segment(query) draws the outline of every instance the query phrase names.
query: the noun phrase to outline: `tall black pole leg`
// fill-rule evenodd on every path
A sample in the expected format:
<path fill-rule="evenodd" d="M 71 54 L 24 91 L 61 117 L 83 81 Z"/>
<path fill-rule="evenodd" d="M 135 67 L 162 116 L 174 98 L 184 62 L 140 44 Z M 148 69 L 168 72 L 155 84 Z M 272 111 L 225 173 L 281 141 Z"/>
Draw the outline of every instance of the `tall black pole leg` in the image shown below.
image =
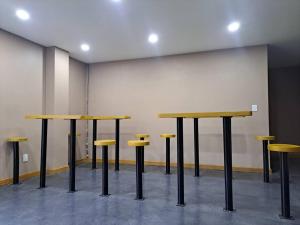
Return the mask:
<path fill-rule="evenodd" d="M 141 162 L 142 166 L 141 166 L 143 174 L 145 172 L 144 159 L 144 148 L 145 147 L 141 148 Z M 141 136 L 140 140 L 144 140 L 143 136 L 142 138 Z"/>
<path fill-rule="evenodd" d="M 70 122 L 70 154 L 69 152 L 70 157 L 69 174 L 69 192 L 75 192 L 75 179 L 76 155 L 76 121 L 75 119 L 71 119 Z"/>
<path fill-rule="evenodd" d="M 292 219 L 291 215 L 290 214 L 290 200 L 289 181 L 289 177 L 288 158 L 288 153 L 286 152 L 281 152 L 280 155 L 280 160 L 281 180 L 281 213 L 280 217 L 286 219 Z"/>
<path fill-rule="evenodd" d="M 115 171 L 119 171 L 119 150 L 120 134 L 120 120 L 118 119 L 116 119 L 115 137 L 116 141 L 115 150 Z"/>
<path fill-rule="evenodd" d="M 178 189 L 178 199 L 177 206 L 183 206 L 185 205 L 184 200 L 184 159 L 183 140 L 183 118 L 177 118 L 177 169 Z"/>
<path fill-rule="evenodd" d="M 92 146 L 93 144 L 92 151 L 92 169 L 96 169 L 96 145 L 95 147 L 94 143 L 97 139 L 97 120 L 93 120 L 93 137 Z"/>
<path fill-rule="evenodd" d="M 166 174 L 170 174 L 170 138 L 166 138 Z"/>
<path fill-rule="evenodd" d="M 141 146 L 137 146 L 136 149 L 136 199 L 139 200 L 143 200 L 143 186 L 142 163 L 142 148 Z"/>
<path fill-rule="evenodd" d="M 268 150 L 268 142 L 267 140 L 263 140 L 263 163 L 264 177 L 264 181 L 265 183 L 269 183 L 269 162 L 268 153 L 269 155 Z"/>
<path fill-rule="evenodd" d="M 199 139 L 198 118 L 194 118 L 194 154 L 195 170 L 195 177 L 199 177 L 200 176 L 199 173 Z"/>
<path fill-rule="evenodd" d="M 14 158 L 13 175 L 13 184 L 19 184 L 19 142 L 13 142 L 13 150 L 14 150 L 13 154 Z"/>
<path fill-rule="evenodd" d="M 102 196 L 109 196 L 108 189 L 108 146 L 103 146 L 102 149 L 102 161 L 103 159 L 102 166 Z"/>
<path fill-rule="evenodd" d="M 223 131 L 224 151 L 224 167 L 225 187 L 225 206 L 224 210 L 229 211 L 233 211 L 233 204 L 232 183 L 232 145 L 231 140 L 232 142 L 231 135 L 231 117 L 224 117 L 223 120 Z"/>
<path fill-rule="evenodd" d="M 42 119 L 42 126 L 41 143 L 41 153 L 40 170 L 40 188 L 45 188 L 46 186 L 46 168 L 47 150 L 47 135 L 48 123 L 48 119 Z"/>

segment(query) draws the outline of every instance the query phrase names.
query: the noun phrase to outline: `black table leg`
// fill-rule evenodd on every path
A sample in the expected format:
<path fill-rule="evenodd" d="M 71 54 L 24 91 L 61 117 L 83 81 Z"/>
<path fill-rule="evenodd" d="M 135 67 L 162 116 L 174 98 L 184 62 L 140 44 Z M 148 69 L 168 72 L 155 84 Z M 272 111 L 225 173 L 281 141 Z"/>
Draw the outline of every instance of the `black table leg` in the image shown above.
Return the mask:
<path fill-rule="evenodd" d="M 115 150 L 115 171 L 119 171 L 119 150 L 120 134 L 120 120 L 118 119 L 116 119 L 115 137 L 116 141 Z"/>
<path fill-rule="evenodd" d="M 109 196 L 108 189 L 108 146 L 103 146 L 102 149 L 102 161 L 103 159 L 102 166 L 102 196 Z"/>
<path fill-rule="evenodd" d="M 46 169 L 47 151 L 47 135 L 48 123 L 48 119 L 42 119 L 42 126 L 41 143 L 41 153 L 40 170 L 40 188 L 45 188 L 46 186 Z"/>
<path fill-rule="evenodd" d="M 96 147 L 94 143 L 97 139 L 97 120 L 93 120 L 93 137 L 92 146 L 93 144 L 92 151 L 92 169 L 96 169 Z"/>
<path fill-rule="evenodd" d="M 269 183 L 269 164 L 268 153 L 269 155 L 268 150 L 268 142 L 267 140 L 263 140 L 263 162 L 264 178 L 264 182 Z"/>
<path fill-rule="evenodd" d="M 183 146 L 183 118 L 177 118 L 177 165 L 178 193 L 178 199 L 177 206 L 183 206 L 185 205 L 184 200 L 184 156 L 183 151 L 184 153 Z"/>
<path fill-rule="evenodd" d="M 142 147 L 141 150 L 141 164 L 142 172 L 144 173 L 145 172 L 144 161 L 144 147 Z M 141 136 L 140 140 L 144 140 L 143 136 L 142 138 Z"/>
<path fill-rule="evenodd" d="M 281 213 L 280 217 L 286 219 L 293 219 L 290 214 L 290 200 L 289 181 L 289 177 L 288 158 L 288 153 L 286 152 L 281 152 L 280 154 L 280 158 L 281 186 Z"/>
<path fill-rule="evenodd" d="M 69 175 L 69 192 L 75 192 L 75 179 L 76 155 L 76 121 L 75 119 L 71 119 L 70 122 L 70 151 L 69 156 L 70 156 Z"/>
<path fill-rule="evenodd" d="M 136 199 L 139 200 L 143 200 L 143 186 L 142 163 L 142 155 L 143 147 L 139 146 L 137 146 L 136 149 Z"/>
<path fill-rule="evenodd" d="M 199 173 L 199 139 L 198 118 L 194 118 L 194 153 L 195 169 L 195 177 L 199 177 L 200 176 Z"/>
<path fill-rule="evenodd" d="M 233 211 L 233 204 L 232 183 L 232 148 L 231 127 L 231 117 L 223 117 L 223 131 L 224 151 L 224 167 L 225 187 L 225 206 L 224 210 L 229 211 Z"/>
<path fill-rule="evenodd" d="M 170 174 L 170 138 L 166 138 L 166 174 Z"/>
<path fill-rule="evenodd" d="M 19 184 L 19 142 L 13 142 L 13 154 L 14 158 L 13 171 L 13 184 Z"/>

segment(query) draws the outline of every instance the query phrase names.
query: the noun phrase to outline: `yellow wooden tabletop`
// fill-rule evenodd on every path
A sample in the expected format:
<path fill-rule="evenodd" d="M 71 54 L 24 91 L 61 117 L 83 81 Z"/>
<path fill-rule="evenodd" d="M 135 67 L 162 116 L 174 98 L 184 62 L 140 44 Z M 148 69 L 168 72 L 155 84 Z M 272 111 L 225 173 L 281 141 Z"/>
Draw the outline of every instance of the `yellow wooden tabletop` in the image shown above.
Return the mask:
<path fill-rule="evenodd" d="M 116 144 L 116 141 L 114 140 L 96 140 L 95 142 L 94 140 L 94 145 L 99 146 L 107 146 Z"/>
<path fill-rule="evenodd" d="M 159 114 L 159 118 L 208 118 L 227 117 L 241 117 L 252 116 L 252 111 L 236 111 L 234 112 L 201 112 L 183 113 L 163 113 Z"/>
<path fill-rule="evenodd" d="M 284 152 L 292 152 L 290 153 L 300 152 L 300 147 L 299 145 L 283 144 L 269 144 L 268 147 L 269 151 Z"/>
<path fill-rule="evenodd" d="M 73 119 L 78 120 L 82 119 L 84 117 L 81 115 L 65 115 L 51 114 L 45 115 L 39 114 L 41 115 L 29 115 L 25 116 L 25 119 L 60 119 L 69 120 Z"/>
<path fill-rule="evenodd" d="M 131 119 L 131 117 L 126 115 L 122 115 L 108 116 L 90 116 L 86 115 L 85 117 L 84 115 L 82 119 L 85 120 L 109 120 L 124 119 Z"/>
<path fill-rule="evenodd" d="M 28 140 L 28 138 L 19 136 L 17 136 L 13 137 L 7 138 L 7 141 L 10 142 L 24 142 Z"/>
<path fill-rule="evenodd" d="M 264 141 L 264 140 L 268 141 L 275 140 L 275 136 L 256 136 L 256 140 Z"/>

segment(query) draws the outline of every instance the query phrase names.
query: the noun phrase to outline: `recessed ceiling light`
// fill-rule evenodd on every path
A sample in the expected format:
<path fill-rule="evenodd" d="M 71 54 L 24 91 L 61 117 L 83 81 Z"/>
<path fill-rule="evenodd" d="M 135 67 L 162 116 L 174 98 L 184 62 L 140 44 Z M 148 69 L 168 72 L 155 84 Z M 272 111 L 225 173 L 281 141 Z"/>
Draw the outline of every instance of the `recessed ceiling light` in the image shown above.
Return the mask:
<path fill-rule="evenodd" d="M 121 2 L 123 0 L 112 0 L 110 1 L 117 2 Z"/>
<path fill-rule="evenodd" d="M 231 32 L 235 32 L 239 30 L 240 26 L 240 22 L 236 21 L 231 23 L 227 26 L 228 31 Z"/>
<path fill-rule="evenodd" d="M 22 9 L 18 9 L 17 11 L 16 9 L 16 15 L 19 19 L 24 20 L 29 20 L 30 19 L 30 15 L 27 11 Z"/>
<path fill-rule="evenodd" d="M 81 47 L 82 51 L 89 51 L 90 50 L 90 46 L 87 44 L 81 44 Z"/>
<path fill-rule="evenodd" d="M 154 34 L 150 34 L 148 38 L 148 41 L 152 44 L 157 43 L 159 38 L 158 39 L 158 35 L 153 33 Z"/>

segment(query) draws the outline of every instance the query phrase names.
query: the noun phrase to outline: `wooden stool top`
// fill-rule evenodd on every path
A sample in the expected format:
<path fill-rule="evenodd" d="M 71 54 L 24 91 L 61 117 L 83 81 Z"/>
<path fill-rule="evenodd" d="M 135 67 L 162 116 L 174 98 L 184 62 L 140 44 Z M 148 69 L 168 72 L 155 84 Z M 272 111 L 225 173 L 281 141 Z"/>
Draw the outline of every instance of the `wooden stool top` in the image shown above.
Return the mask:
<path fill-rule="evenodd" d="M 269 144 L 268 147 L 269 151 L 282 152 L 292 152 L 290 153 L 300 152 L 300 147 L 299 145 L 283 144 Z"/>
<path fill-rule="evenodd" d="M 46 115 L 42 114 L 40 115 L 29 115 L 25 116 L 25 119 L 57 119 L 70 120 L 74 119 L 75 120 L 79 120 L 83 118 L 83 116 L 81 115 L 66 115 L 52 114 Z"/>
<path fill-rule="evenodd" d="M 141 140 L 129 140 L 128 142 L 128 146 L 134 147 L 141 146 L 146 146 L 150 144 L 150 143 L 149 141 Z"/>
<path fill-rule="evenodd" d="M 28 138 L 24 137 L 17 136 L 15 137 L 11 137 L 7 139 L 7 142 L 24 142 L 28 140 Z"/>
<path fill-rule="evenodd" d="M 151 136 L 148 134 L 136 134 L 136 136 L 135 134 L 136 138 L 148 138 Z"/>
<path fill-rule="evenodd" d="M 114 140 L 96 140 L 95 142 L 94 140 L 94 145 L 99 146 L 108 146 L 116 144 L 116 141 Z"/>
<path fill-rule="evenodd" d="M 256 140 L 264 141 L 265 140 L 272 141 L 270 140 L 275 140 L 275 136 L 256 136 Z"/>
<path fill-rule="evenodd" d="M 177 136 L 175 134 L 171 134 L 165 133 L 166 134 L 161 134 L 160 137 L 163 138 L 174 138 Z"/>
<path fill-rule="evenodd" d="M 121 115 L 105 116 L 90 116 L 86 115 L 84 116 L 83 116 L 82 120 L 118 120 L 116 119 L 122 120 L 127 119 L 131 119 L 131 117 L 126 115 Z"/>
<path fill-rule="evenodd" d="M 252 111 L 237 111 L 233 112 L 201 112 L 183 113 L 162 113 L 158 115 L 160 119 L 161 118 L 209 118 L 228 117 L 241 117 L 252 116 Z"/>

